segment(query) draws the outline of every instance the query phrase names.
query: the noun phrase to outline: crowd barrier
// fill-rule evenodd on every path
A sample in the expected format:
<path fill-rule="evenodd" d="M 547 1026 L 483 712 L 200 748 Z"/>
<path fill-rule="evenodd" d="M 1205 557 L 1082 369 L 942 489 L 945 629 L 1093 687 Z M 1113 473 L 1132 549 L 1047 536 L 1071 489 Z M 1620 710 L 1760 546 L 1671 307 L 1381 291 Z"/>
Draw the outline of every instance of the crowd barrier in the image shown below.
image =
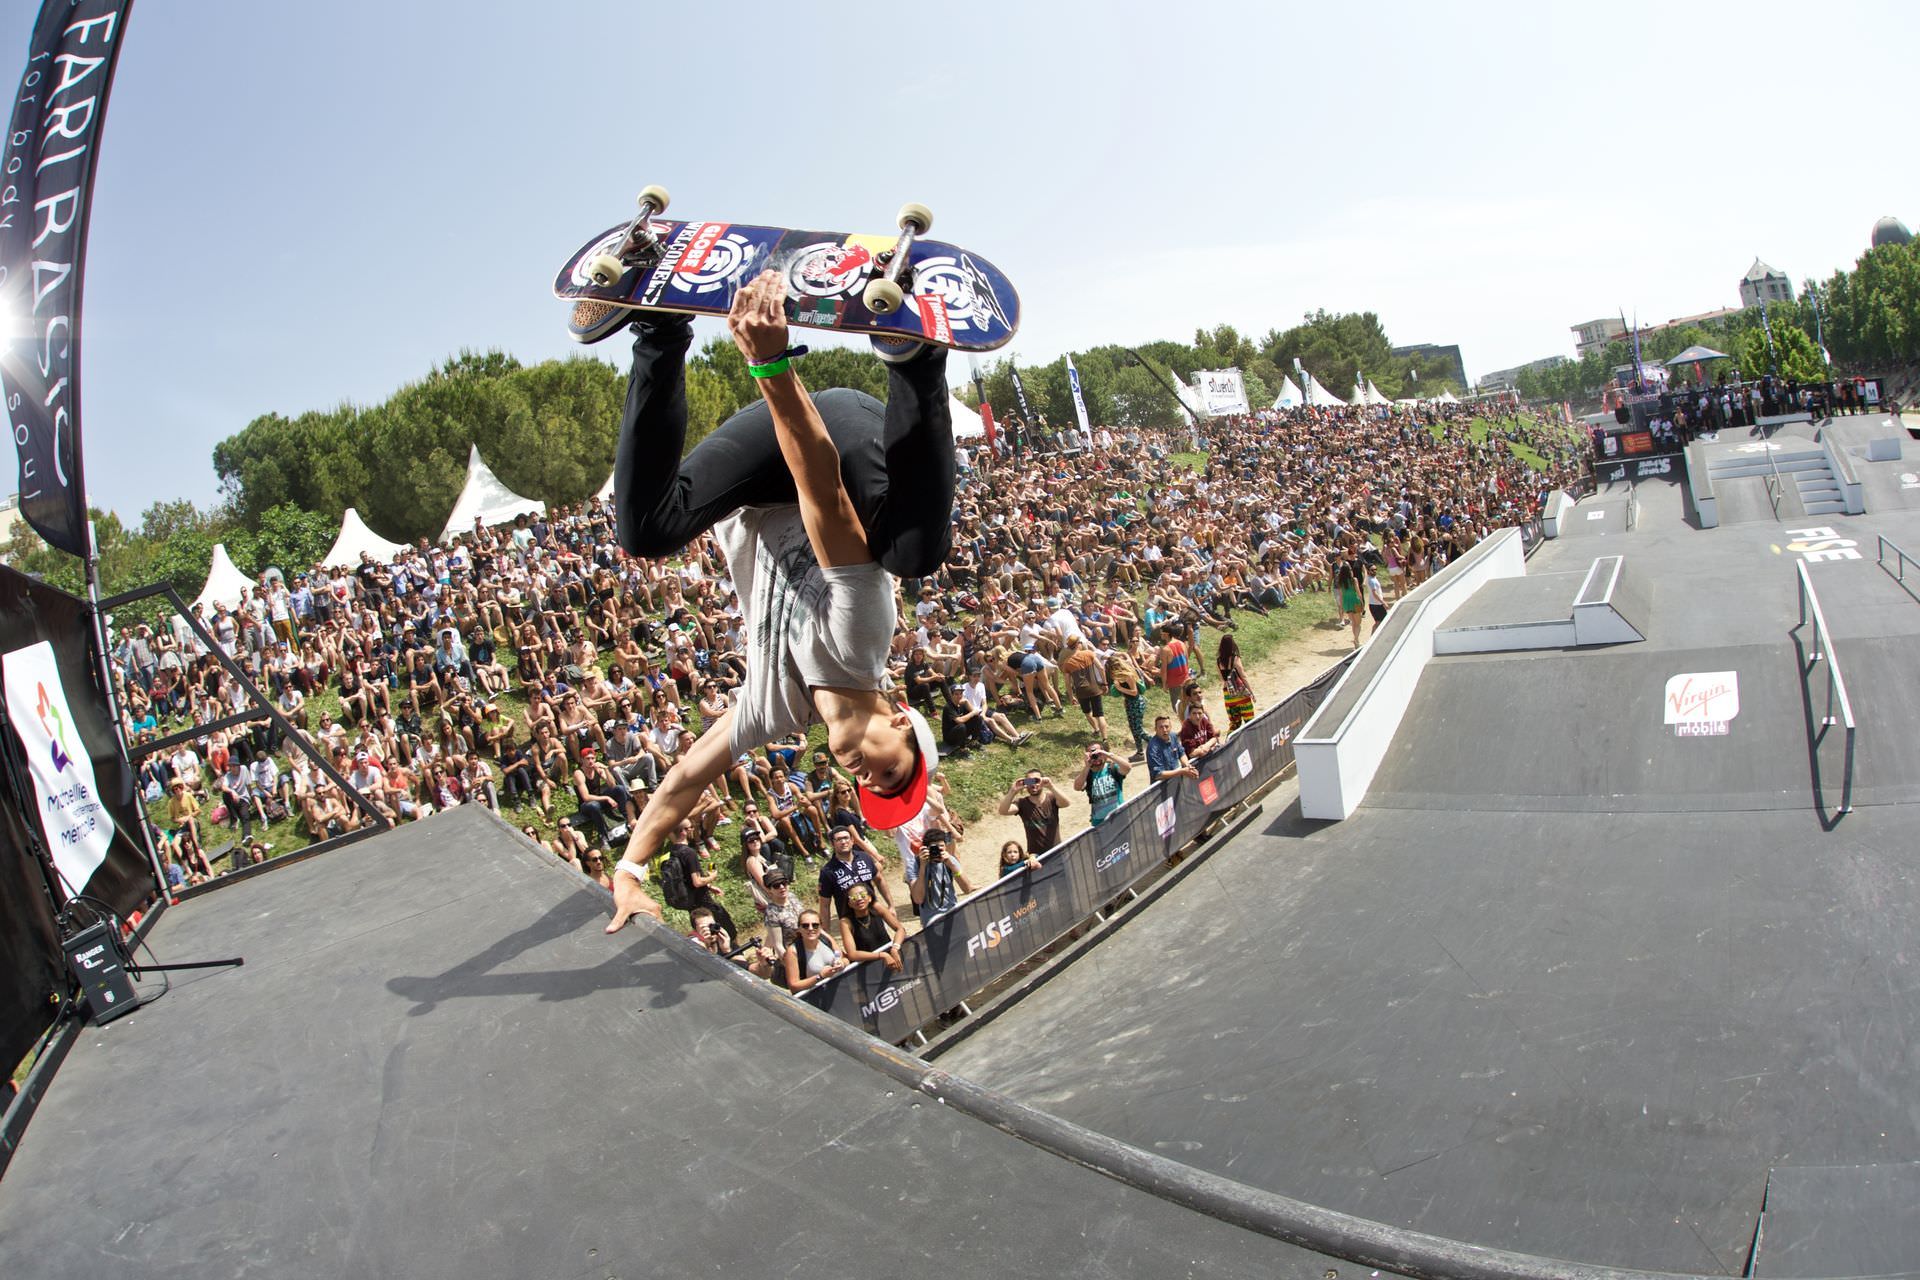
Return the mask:
<path fill-rule="evenodd" d="M 1040 857 L 1040 870 L 1021 869 L 968 896 L 903 943 L 898 972 L 870 960 L 800 994 L 801 999 L 888 1042 L 897 1043 L 988 986 L 1098 912 L 1196 838 L 1213 815 L 1244 800 L 1280 774 L 1293 761 L 1293 738 L 1345 670 L 1349 657 L 1252 720 L 1198 765 L 1199 777 L 1162 780 L 1131 799 L 1099 826 L 1085 829 Z"/>

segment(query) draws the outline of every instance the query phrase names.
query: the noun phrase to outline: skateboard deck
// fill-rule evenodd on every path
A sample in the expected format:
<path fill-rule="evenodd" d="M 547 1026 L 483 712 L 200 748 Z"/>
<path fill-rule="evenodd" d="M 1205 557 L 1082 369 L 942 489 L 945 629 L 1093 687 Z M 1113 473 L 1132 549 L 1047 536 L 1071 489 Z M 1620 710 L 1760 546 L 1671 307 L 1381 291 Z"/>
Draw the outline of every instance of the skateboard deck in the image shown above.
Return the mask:
<path fill-rule="evenodd" d="M 987 260 L 949 243 L 915 238 L 909 253 L 910 280 L 902 281 L 905 303 L 892 313 L 876 314 L 863 301 L 863 287 L 883 273 L 882 256 L 895 248 L 898 234 L 867 235 L 655 217 L 648 223 L 662 250 L 654 266 L 635 266 L 609 287 L 594 285 L 588 267 L 599 255 L 617 253 L 629 230 L 626 223 L 592 239 L 571 257 L 555 279 L 554 296 L 577 304 L 568 328 L 577 341 L 593 342 L 618 330 L 622 324 L 605 306 L 722 317 L 730 311 L 736 291 L 769 267 L 783 272 L 788 284 L 787 315 L 792 326 L 870 336 L 910 338 L 964 351 L 990 351 L 1010 343 L 1019 325 L 1019 296 L 1006 276 Z"/>

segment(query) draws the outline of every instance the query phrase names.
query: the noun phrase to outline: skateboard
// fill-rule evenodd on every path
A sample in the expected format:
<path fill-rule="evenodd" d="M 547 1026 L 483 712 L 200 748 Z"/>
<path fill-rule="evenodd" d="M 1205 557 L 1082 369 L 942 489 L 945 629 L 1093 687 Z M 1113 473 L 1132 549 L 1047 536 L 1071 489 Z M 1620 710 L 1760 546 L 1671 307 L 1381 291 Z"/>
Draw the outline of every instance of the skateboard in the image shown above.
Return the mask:
<path fill-rule="evenodd" d="M 569 258 L 555 279 L 553 294 L 575 304 L 567 328 L 576 342 L 594 343 L 629 324 L 636 309 L 714 316 L 727 315 L 738 289 L 769 268 L 782 271 L 788 284 L 787 317 L 793 327 L 885 338 L 910 339 L 965 351 L 990 351 L 1010 343 L 1019 325 L 1019 298 L 1008 278 L 990 262 L 958 246 L 923 238 L 933 219 L 924 205 L 909 204 L 901 208 L 897 235 L 869 235 L 663 218 L 669 195 L 657 186 L 640 192 L 638 214 L 628 223 L 597 236 Z"/>

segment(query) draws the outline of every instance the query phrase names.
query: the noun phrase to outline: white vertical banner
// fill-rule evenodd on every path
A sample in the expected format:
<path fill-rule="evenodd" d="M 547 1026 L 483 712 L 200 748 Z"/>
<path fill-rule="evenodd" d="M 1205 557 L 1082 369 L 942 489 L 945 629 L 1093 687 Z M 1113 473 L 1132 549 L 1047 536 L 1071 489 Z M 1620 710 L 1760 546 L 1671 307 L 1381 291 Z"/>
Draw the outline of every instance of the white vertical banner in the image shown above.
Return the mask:
<path fill-rule="evenodd" d="M 1093 443 L 1089 417 L 1084 400 L 1080 378 L 1069 353 L 1066 359 L 1072 397 L 1084 447 L 1091 448 Z"/>
<path fill-rule="evenodd" d="M 0 680 L 4 681 L 7 716 L 20 740 L 35 790 L 41 829 L 67 895 L 81 894 L 106 857 L 113 837 L 113 825 L 99 795 L 92 764 L 71 713 L 50 642 L 43 641 L 0 655 Z"/>

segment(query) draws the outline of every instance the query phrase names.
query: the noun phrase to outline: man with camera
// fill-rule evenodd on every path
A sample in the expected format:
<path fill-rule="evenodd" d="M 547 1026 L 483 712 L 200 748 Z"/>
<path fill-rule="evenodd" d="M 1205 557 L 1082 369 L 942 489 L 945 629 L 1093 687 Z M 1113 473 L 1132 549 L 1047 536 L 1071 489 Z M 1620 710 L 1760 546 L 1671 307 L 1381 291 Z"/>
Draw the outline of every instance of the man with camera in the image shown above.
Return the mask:
<path fill-rule="evenodd" d="M 1060 811 L 1071 804 L 1071 798 L 1060 791 L 1051 778 L 1032 768 L 1021 779 L 1017 779 L 999 804 L 998 812 L 1003 815 L 1018 814 L 1022 820 L 1028 854 L 1037 857 L 1060 843 Z"/>
<path fill-rule="evenodd" d="M 960 894 L 969 894 L 974 890 L 952 850 L 949 832 L 937 827 L 926 829 L 918 853 L 903 860 L 903 871 L 907 876 L 910 895 L 917 914 L 923 923 L 955 907 Z"/>
<path fill-rule="evenodd" d="M 1111 754 L 1105 741 L 1097 739 L 1087 746 L 1082 767 L 1073 783 L 1074 789 L 1087 793 L 1090 807 L 1090 825 L 1096 827 L 1120 807 L 1124 800 L 1123 780 L 1130 771 L 1130 761 Z"/>

